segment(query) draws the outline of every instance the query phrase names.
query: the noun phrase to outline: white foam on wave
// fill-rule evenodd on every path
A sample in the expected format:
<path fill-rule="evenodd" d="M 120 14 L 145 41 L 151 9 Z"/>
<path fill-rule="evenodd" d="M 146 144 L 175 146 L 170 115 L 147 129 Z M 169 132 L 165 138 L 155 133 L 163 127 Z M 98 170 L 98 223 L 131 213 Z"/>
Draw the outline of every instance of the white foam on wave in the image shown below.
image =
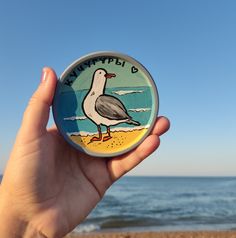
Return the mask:
<path fill-rule="evenodd" d="M 149 128 L 150 125 L 144 125 L 146 126 L 142 126 L 128 127 L 119 127 L 111 128 L 111 131 L 115 132 L 122 131 L 124 132 L 136 130 L 146 129 Z"/>
<path fill-rule="evenodd" d="M 72 117 L 67 117 L 63 119 L 66 120 L 72 120 L 70 121 L 79 120 L 84 120 L 88 118 L 84 116 L 70 116 Z"/>
<path fill-rule="evenodd" d="M 128 109 L 128 111 L 137 112 L 144 112 L 149 111 L 152 109 L 150 108 L 137 108 L 133 109 Z"/>
<path fill-rule="evenodd" d="M 149 125 L 146 125 L 144 126 L 127 127 L 119 127 L 111 128 L 110 131 L 113 132 L 125 132 L 137 130 L 147 129 L 151 126 Z M 92 136 L 98 134 L 98 132 L 91 132 L 82 131 L 78 132 L 75 132 L 67 133 L 68 136 Z M 106 133 L 106 130 L 103 130 L 102 133 Z"/>
<path fill-rule="evenodd" d="M 117 91 L 112 91 L 113 94 L 116 94 L 122 96 L 123 95 L 135 93 L 141 93 L 144 91 L 142 90 L 121 90 Z"/>
<path fill-rule="evenodd" d="M 96 231 L 100 230 L 100 227 L 98 225 L 92 224 L 84 224 L 77 226 L 74 230 L 74 232 L 81 233 L 86 233 L 94 231 Z"/>
<path fill-rule="evenodd" d="M 93 136 L 99 133 L 97 132 L 91 132 L 81 131 L 79 132 L 75 132 L 67 133 L 68 136 Z M 102 133 L 105 133 L 105 131 L 102 131 Z"/>

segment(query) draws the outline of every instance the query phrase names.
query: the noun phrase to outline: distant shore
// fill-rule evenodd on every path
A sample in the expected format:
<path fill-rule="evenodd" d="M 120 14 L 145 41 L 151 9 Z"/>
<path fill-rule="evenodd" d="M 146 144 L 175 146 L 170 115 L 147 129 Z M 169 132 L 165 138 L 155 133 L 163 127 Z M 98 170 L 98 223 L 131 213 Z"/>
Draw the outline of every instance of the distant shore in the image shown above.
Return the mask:
<path fill-rule="evenodd" d="M 79 234 L 81 235 L 71 233 L 71 234 L 65 237 L 66 238 L 83 238 L 81 237 L 88 238 L 236 238 L 236 231 L 187 231 L 185 232 L 121 232 L 103 233 L 97 232 L 99 233 L 89 233 Z"/>

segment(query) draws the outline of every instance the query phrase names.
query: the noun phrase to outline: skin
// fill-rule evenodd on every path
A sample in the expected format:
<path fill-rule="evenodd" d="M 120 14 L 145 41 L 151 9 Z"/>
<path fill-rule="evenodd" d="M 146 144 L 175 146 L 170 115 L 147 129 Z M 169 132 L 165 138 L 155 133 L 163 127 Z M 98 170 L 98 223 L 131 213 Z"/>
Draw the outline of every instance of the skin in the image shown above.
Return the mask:
<path fill-rule="evenodd" d="M 152 133 L 145 140 L 142 144 L 132 151 L 124 155 L 113 158 L 95 158 L 76 150 L 64 141 L 55 127 L 47 129 L 50 108 L 54 94 L 57 78 L 55 72 L 49 68 L 44 68 L 40 85 L 32 97 L 24 114 L 22 124 L 17 136 L 11 155 L 6 168 L 0 189 L 0 237 L 6 237 L 10 238 L 21 237 L 37 237 L 60 238 L 67 234 L 83 221 L 101 199 L 108 188 L 118 179 L 137 165 L 158 148 L 160 141 L 159 137 L 168 130 L 170 125 L 168 119 L 164 117 L 158 117 Z"/>

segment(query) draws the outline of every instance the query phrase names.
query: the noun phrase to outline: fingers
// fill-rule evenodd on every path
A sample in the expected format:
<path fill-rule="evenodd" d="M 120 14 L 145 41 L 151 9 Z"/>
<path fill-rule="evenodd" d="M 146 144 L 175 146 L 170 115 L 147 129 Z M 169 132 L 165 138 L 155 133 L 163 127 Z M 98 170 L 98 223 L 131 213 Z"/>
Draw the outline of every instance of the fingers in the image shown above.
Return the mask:
<path fill-rule="evenodd" d="M 116 180 L 132 169 L 136 166 L 157 149 L 160 143 L 159 137 L 155 135 L 150 135 L 134 150 L 131 152 L 123 156 L 114 158 L 109 160 L 107 165 L 112 181 Z"/>
<path fill-rule="evenodd" d="M 21 140 L 23 136 L 23 138 L 27 138 L 27 140 L 31 140 L 36 138 L 42 135 L 46 132 L 46 128 L 49 117 L 50 106 L 51 106 L 56 86 L 57 81 L 57 77 L 55 73 L 52 69 L 48 68 L 44 68 L 42 74 L 41 82 L 38 88 L 35 92 L 30 100 L 27 108 L 24 115 L 20 132 Z"/>
<path fill-rule="evenodd" d="M 166 132 L 169 128 L 170 127 L 170 123 L 168 119 L 164 117 L 159 117 L 156 121 L 155 125 L 150 135 L 134 150 L 124 155 L 108 160 L 107 164 L 110 175 L 111 178 L 113 182 L 135 167 L 146 158 L 151 154 L 159 147 L 160 141 L 159 136 Z"/>
<path fill-rule="evenodd" d="M 163 116 L 159 117 L 156 120 L 156 122 L 152 131 L 151 134 L 154 134 L 160 136 L 166 132 L 167 132 L 170 127 L 170 121 L 168 120 L 169 119 Z"/>

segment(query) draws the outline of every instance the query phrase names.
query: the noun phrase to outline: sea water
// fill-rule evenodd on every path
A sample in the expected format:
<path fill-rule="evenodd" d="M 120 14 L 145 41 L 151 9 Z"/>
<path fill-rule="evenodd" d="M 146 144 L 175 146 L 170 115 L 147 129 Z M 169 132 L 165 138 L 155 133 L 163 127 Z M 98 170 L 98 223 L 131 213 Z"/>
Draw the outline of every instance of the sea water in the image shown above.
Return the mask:
<path fill-rule="evenodd" d="M 133 177 L 125 176 L 114 184 L 107 192 L 102 200 L 84 222 L 75 229 L 75 232 L 108 231 L 168 231 L 191 230 L 236 230 L 236 177 L 141 177 Z"/>
<path fill-rule="evenodd" d="M 95 209 L 81 225 L 77 227 L 75 231 L 81 232 L 92 231 L 133 231 L 161 231 L 170 230 L 174 231 L 183 230 L 236 230 L 236 177 L 213 177 L 124 177 L 111 187 L 102 200 Z"/>
<path fill-rule="evenodd" d="M 138 121 L 140 124 L 140 126 L 146 126 L 151 124 L 154 111 L 154 105 L 153 98 L 150 87 L 138 87 L 130 89 L 131 88 L 119 88 L 107 88 L 105 93 L 115 97 L 121 101 L 127 110 L 128 114 L 131 116 L 134 121 Z M 60 121 L 67 132 L 71 133 L 75 133 L 79 131 L 85 131 L 91 133 L 97 132 L 97 126 L 91 121 L 87 118 L 83 111 L 82 103 L 85 97 L 89 90 L 81 90 L 73 92 L 70 91 L 61 93 L 60 98 L 60 108 L 59 106 L 61 122 Z M 119 124 L 115 127 L 119 127 L 125 128 L 134 127 L 134 125 L 124 123 Z M 102 128 L 103 131 L 106 128 Z"/>

